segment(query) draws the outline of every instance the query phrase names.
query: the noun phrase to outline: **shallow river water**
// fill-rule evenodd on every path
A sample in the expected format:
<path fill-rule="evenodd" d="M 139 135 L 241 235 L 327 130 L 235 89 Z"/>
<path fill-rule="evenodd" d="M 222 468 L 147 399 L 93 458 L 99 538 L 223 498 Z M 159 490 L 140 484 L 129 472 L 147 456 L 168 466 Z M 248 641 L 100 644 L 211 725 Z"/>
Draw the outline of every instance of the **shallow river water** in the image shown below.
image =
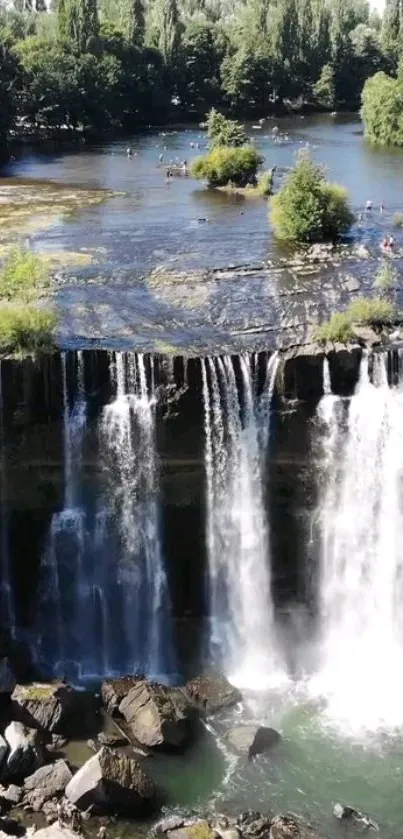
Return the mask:
<path fill-rule="evenodd" d="M 173 177 L 168 185 L 158 156 L 166 162 L 187 159 L 188 163 L 205 148 L 206 134 L 196 129 L 151 131 L 121 140 L 72 149 L 42 152 L 28 149 L 8 170 L 14 184 L 37 183 L 39 191 L 44 178 L 69 188 L 106 189 L 119 193 L 99 204 L 82 208 L 67 218 L 56 217 L 49 228 L 32 236 L 39 249 L 91 253 L 93 264 L 85 268 L 72 268 L 63 272 L 56 298 L 61 312 L 61 341 L 64 346 L 84 345 L 88 339 L 102 345 L 130 348 L 135 333 L 137 347 L 160 349 L 171 347 L 200 350 L 242 342 L 237 336 L 250 329 L 263 332 L 271 319 L 275 321 L 280 298 L 288 289 L 291 281 L 280 276 L 262 276 L 261 263 L 267 260 L 274 268 L 287 252 L 277 246 L 269 230 L 267 202 L 206 189 L 204 185 L 189 178 Z M 353 208 L 359 212 L 370 198 L 375 209 L 353 228 L 355 238 L 372 246 L 379 260 L 379 238 L 390 229 L 393 213 L 403 208 L 403 154 L 399 151 L 377 151 L 365 144 L 359 119 L 349 116 L 277 119 L 279 132 L 272 133 L 277 121 L 268 119 L 260 130 L 249 127 L 251 137 L 265 157 L 266 167 L 277 166 L 277 186 L 299 150 L 305 148 L 328 168 L 328 175 L 348 187 Z M 155 269 L 163 268 L 173 272 L 245 264 L 258 266 L 252 277 L 211 278 L 202 285 L 184 277 L 168 284 L 155 278 L 149 282 L 144 279 Z M 381 217 L 378 204 L 385 202 L 386 211 Z M 133 149 L 133 158 L 126 155 L 128 144 Z"/>

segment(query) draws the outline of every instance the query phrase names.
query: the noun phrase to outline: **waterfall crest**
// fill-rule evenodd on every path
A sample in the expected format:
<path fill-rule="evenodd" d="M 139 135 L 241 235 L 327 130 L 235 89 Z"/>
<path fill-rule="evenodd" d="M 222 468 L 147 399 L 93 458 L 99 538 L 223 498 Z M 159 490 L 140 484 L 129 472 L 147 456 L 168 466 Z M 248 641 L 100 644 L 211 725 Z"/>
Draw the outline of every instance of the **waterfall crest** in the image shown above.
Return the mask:
<path fill-rule="evenodd" d="M 283 676 L 283 668 L 276 647 L 273 609 L 270 584 L 270 537 L 265 508 L 265 489 L 264 482 L 270 419 L 270 408 L 278 362 L 277 355 L 269 359 L 262 392 L 257 396 L 250 357 L 241 356 L 238 381 L 233 361 L 230 356 L 201 359 L 205 425 L 206 521 L 206 537 L 208 560 L 208 588 L 210 623 L 209 638 L 210 660 L 223 666 L 234 682 L 252 688 L 264 687 L 276 682 Z"/>
<path fill-rule="evenodd" d="M 403 588 L 403 512 L 401 495 L 403 474 L 403 381 L 390 388 L 387 373 L 387 354 L 375 354 L 372 360 L 372 377 L 370 377 L 368 354 L 363 354 L 358 385 L 349 403 L 326 393 L 319 406 L 319 415 L 324 427 L 324 457 L 322 463 L 325 480 L 325 491 L 319 502 L 319 515 L 321 536 L 320 575 L 320 655 L 319 672 L 311 682 L 315 692 L 327 696 L 329 716 L 354 729 L 376 729 L 383 725 L 399 725 L 403 720 L 401 693 L 401 675 L 403 664 L 403 618 L 401 611 Z"/>

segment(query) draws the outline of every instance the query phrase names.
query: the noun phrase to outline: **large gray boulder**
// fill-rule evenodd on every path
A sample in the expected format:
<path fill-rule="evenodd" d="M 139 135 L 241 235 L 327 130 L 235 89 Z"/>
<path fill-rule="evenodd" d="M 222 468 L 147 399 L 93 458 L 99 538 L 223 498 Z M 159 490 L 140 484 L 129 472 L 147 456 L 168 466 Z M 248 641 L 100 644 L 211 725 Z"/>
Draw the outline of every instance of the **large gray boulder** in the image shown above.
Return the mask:
<path fill-rule="evenodd" d="M 116 678 L 104 680 L 101 686 L 101 700 L 108 713 L 113 714 L 117 712 L 122 701 L 127 695 L 133 686 L 135 686 L 139 681 L 141 677 L 131 676 Z"/>
<path fill-rule="evenodd" d="M 50 683 L 33 683 L 26 685 L 17 685 L 12 694 L 12 705 L 14 717 L 32 727 L 42 729 L 50 733 L 75 733 L 75 729 L 83 724 L 83 717 L 89 711 L 93 713 L 95 709 L 94 697 L 83 692 L 77 691 L 64 683 L 58 681 Z"/>
<path fill-rule="evenodd" d="M 119 710 L 126 720 L 134 736 L 140 744 L 151 748 L 156 747 L 181 748 L 189 737 L 191 724 L 189 703 L 181 691 L 177 689 L 171 689 L 161 685 L 142 680 L 135 684 L 119 705 Z"/>
<path fill-rule="evenodd" d="M 189 681 L 186 685 L 185 692 L 191 702 L 195 704 L 199 710 L 203 711 L 209 714 L 218 711 L 223 708 L 231 706 L 239 702 L 242 698 L 240 691 L 236 688 L 222 675 L 200 675 Z"/>
<path fill-rule="evenodd" d="M 13 721 L 7 727 L 4 733 L 4 736 L 9 748 L 9 752 L 5 763 L 3 766 L 2 777 L 4 776 L 8 779 L 19 779 L 29 775 L 45 763 L 45 751 L 40 733 L 38 730 L 30 728 L 17 721 Z"/>
<path fill-rule="evenodd" d="M 241 725 L 235 727 L 228 732 L 227 739 L 230 745 L 239 753 L 247 755 L 249 759 L 257 755 L 270 751 L 281 742 L 281 735 L 274 729 L 263 726 L 258 727 L 254 725 Z"/>
<path fill-rule="evenodd" d="M 155 793 L 154 784 L 135 759 L 126 755 L 116 753 L 104 746 L 82 766 L 67 785 L 65 792 L 67 799 L 74 805 L 81 809 L 87 809 L 90 805 L 95 805 L 102 810 L 107 811 L 111 810 L 115 812 L 122 811 L 135 813 L 142 807 L 151 803 Z"/>
<path fill-rule="evenodd" d="M 71 771 L 65 760 L 59 759 L 55 763 L 46 765 L 38 769 L 31 775 L 25 779 L 24 786 L 24 799 L 25 803 L 31 805 L 40 800 L 41 804 L 54 797 L 57 797 L 64 793 L 65 788 L 73 776 Z"/>

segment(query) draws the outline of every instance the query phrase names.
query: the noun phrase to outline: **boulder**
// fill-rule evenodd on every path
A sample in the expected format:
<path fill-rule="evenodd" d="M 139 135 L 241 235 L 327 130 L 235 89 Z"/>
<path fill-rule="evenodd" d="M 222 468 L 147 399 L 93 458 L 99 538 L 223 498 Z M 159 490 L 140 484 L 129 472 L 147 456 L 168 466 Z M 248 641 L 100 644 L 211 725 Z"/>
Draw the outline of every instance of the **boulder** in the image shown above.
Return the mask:
<path fill-rule="evenodd" d="M 333 808 L 333 813 L 334 817 L 340 820 L 349 820 L 356 823 L 361 826 L 362 829 L 372 829 L 378 831 L 379 829 L 378 825 L 368 816 L 363 814 L 355 808 L 347 805 L 343 805 L 339 803 L 336 803 Z"/>
<path fill-rule="evenodd" d="M 10 665 L 8 658 L 4 658 L 0 659 L 0 694 L 12 694 L 14 689 L 16 685 L 16 679 Z"/>
<path fill-rule="evenodd" d="M 298 821 L 292 816 L 287 816 L 279 815 L 274 817 L 271 823 L 269 835 L 269 839 L 324 839 L 324 835 L 320 836 L 309 824 L 299 820 Z"/>
<path fill-rule="evenodd" d="M 128 738 L 118 734 L 109 734 L 104 732 L 100 732 L 97 737 L 98 744 L 98 748 L 105 745 L 111 748 L 119 748 L 127 746 L 129 742 Z"/>
<path fill-rule="evenodd" d="M 85 809 L 94 804 L 102 810 L 127 811 L 134 813 L 143 806 L 151 803 L 155 793 L 155 786 L 136 760 L 126 755 L 117 754 L 107 747 L 102 747 L 98 753 L 90 758 L 78 771 L 68 784 L 65 791 L 67 799 L 74 805 L 81 809 Z"/>
<path fill-rule="evenodd" d="M 242 823 L 242 836 L 248 839 L 256 839 L 259 837 L 267 836 L 273 818 L 269 816 L 263 816 L 258 814 L 256 818 L 250 820 L 246 823 Z"/>
<path fill-rule="evenodd" d="M 110 679 L 105 680 L 101 686 L 101 699 L 104 706 L 109 713 L 113 714 L 117 712 L 121 702 L 127 695 L 133 686 L 137 684 L 141 677 L 131 676 L 130 677 L 126 677 Z"/>
<path fill-rule="evenodd" d="M 45 828 L 40 829 L 35 832 L 35 837 L 39 837 L 39 839 L 77 839 L 77 834 L 71 829 L 67 827 L 61 827 L 57 821 L 51 825 Z"/>
<path fill-rule="evenodd" d="M 184 818 L 179 816 L 170 816 L 158 822 L 154 827 L 152 832 L 155 834 L 163 834 L 183 827 L 184 823 Z"/>
<path fill-rule="evenodd" d="M 4 766 L 2 774 L 9 778 L 15 778 L 19 779 L 31 774 L 45 762 L 45 751 L 40 733 L 35 729 L 30 728 L 17 721 L 13 721 L 7 727 L 4 733 L 5 738 L 10 750 Z"/>
<path fill-rule="evenodd" d="M 179 748 L 183 746 L 190 734 L 190 707 L 188 701 L 180 690 L 168 688 L 158 684 L 145 681 L 138 681 L 131 689 L 119 705 L 119 711 L 125 718 L 134 736 L 140 744 L 149 747 L 158 747 Z"/>
<path fill-rule="evenodd" d="M 7 755 L 9 747 L 6 741 L 2 735 L 0 735 L 0 769 L 2 767 Z"/>
<path fill-rule="evenodd" d="M 281 735 L 275 730 L 266 726 L 257 727 L 253 725 L 243 725 L 234 727 L 228 734 L 227 738 L 230 745 L 238 752 L 242 754 L 247 754 L 249 759 L 255 756 L 271 750 L 281 742 Z"/>
<path fill-rule="evenodd" d="M 19 837 L 25 835 L 25 828 L 23 824 L 17 820 L 7 816 L 2 816 L 0 819 L 0 836 L 15 836 Z"/>
<path fill-rule="evenodd" d="M 214 839 L 215 833 L 208 822 L 205 820 L 200 819 L 200 820 L 186 822 L 184 826 L 167 832 L 166 835 L 169 839 Z"/>
<path fill-rule="evenodd" d="M 14 784 L 10 784 L 7 788 L 0 785 L 0 798 L 13 806 L 17 805 L 21 800 L 23 795 L 23 791 L 21 787 Z"/>
<path fill-rule="evenodd" d="M 94 697 L 85 692 L 77 691 L 62 682 L 52 683 L 32 683 L 28 685 L 17 685 L 12 694 L 12 702 L 14 717 L 32 727 L 39 728 L 51 733 L 65 734 L 74 733 L 77 737 L 77 723 L 81 727 L 88 712 L 94 714 L 95 708 Z"/>
<path fill-rule="evenodd" d="M 213 713 L 225 707 L 231 706 L 242 700 L 242 696 L 239 690 L 229 683 L 225 676 L 221 675 L 212 676 L 206 675 L 201 675 L 191 680 L 186 684 L 185 691 L 188 697 L 199 709 L 208 713 Z"/>
<path fill-rule="evenodd" d="M 67 785 L 72 778 L 72 773 L 66 761 L 61 759 L 52 764 L 43 766 L 37 770 L 31 775 L 25 779 L 24 786 L 25 798 L 24 796 L 25 803 L 33 803 L 33 800 L 39 798 L 44 802 L 56 796 L 63 794 Z"/>

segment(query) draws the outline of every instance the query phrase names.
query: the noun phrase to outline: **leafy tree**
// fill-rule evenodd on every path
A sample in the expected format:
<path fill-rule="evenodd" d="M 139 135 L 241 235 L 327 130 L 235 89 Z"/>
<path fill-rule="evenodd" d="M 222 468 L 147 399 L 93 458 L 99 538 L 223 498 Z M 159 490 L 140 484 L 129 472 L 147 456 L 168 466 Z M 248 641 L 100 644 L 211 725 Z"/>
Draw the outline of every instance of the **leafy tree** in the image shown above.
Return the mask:
<path fill-rule="evenodd" d="M 182 29 L 177 0 L 162 0 L 158 46 L 166 64 L 172 64 L 177 57 L 181 36 Z"/>
<path fill-rule="evenodd" d="M 8 133 L 13 123 L 16 109 L 15 92 L 19 84 L 19 69 L 17 61 L 12 49 L 12 40 L 9 33 L 4 28 L 0 28 L 0 143 L 4 144 Z"/>
<path fill-rule="evenodd" d="M 342 187 L 327 182 L 322 168 L 305 155 L 301 155 L 279 192 L 271 200 L 271 220 L 276 234 L 279 238 L 292 242 L 317 242 L 337 238 L 351 226 L 353 219 L 349 206 L 346 192 Z"/>
<path fill-rule="evenodd" d="M 401 33 L 402 11 L 402 0 L 386 0 L 385 9 L 383 17 L 381 33 L 383 51 L 391 57 L 396 57 Z"/>
<path fill-rule="evenodd" d="M 128 16 L 127 37 L 129 42 L 137 46 L 141 47 L 144 45 L 145 33 L 145 10 L 143 0 L 131 0 L 128 12 Z"/>
<path fill-rule="evenodd" d="M 215 29 L 211 24 L 204 21 L 192 20 L 188 25 L 184 34 L 182 46 L 182 76 L 180 84 L 180 95 L 182 106 L 194 109 L 201 113 L 205 112 L 206 106 L 212 106 L 221 99 L 220 80 L 220 69 L 223 53 L 223 45 L 215 35 Z"/>
<path fill-rule="evenodd" d="M 58 9 L 59 34 L 62 39 L 72 41 L 75 47 L 82 52 L 87 48 L 91 40 L 97 37 L 99 33 L 99 27 L 97 5 L 97 0 L 59 0 Z"/>
<path fill-rule="evenodd" d="M 392 78 L 383 72 L 379 72 L 366 81 L 363 91 L 361 112 L 364 123 L 365 137 L 377 145 L 403 145 L 403 80 Z"/>
<path fill-rule="evenodd" d="M 245 146 L 236 148 L 220 146 L 213 149 L 208 155 L 196 159 L 192 166 L 192 175 L 199 179 L 206 179 L 211 187 L 224 186 L 230 184 L 241 187 L 245 187 L 249 184 L 255 185 L 258 167 L 264 160 L 252 146 Z"/>
<path fill-rule="evenodd" d="M 220 113 L 213 108 L 209 113 L 207 117 L 207 135 L 213 147 L 238 147 L 244 145 L 247 141 L 247 137 L 241 124 L 234 120 L 227 119 Z"/>
<path fill-rule="evenodd" d="M 316 99 L 321 106 L 332 111 L 334 109 L 336 100 L 335 89 L 335 77 L 332 65 L 326 64 L 322 69 L 320 76 L 318 80 L 313 87 L 313 91 Z"/>

